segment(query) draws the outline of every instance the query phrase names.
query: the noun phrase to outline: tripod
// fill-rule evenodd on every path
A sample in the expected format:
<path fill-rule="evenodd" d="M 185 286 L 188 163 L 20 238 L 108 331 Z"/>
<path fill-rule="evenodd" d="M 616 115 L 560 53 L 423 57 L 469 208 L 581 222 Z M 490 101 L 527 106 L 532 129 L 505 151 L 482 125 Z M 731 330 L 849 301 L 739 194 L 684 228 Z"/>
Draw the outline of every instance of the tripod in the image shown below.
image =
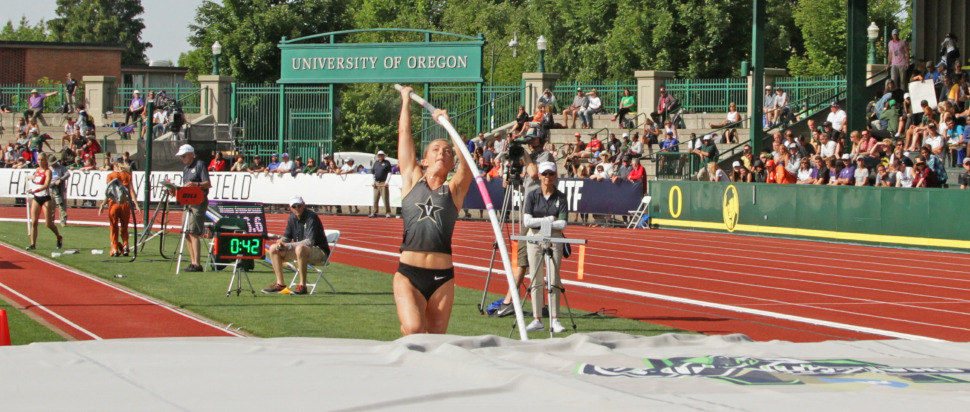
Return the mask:
<path fill-rule="evenodd" d="M 143 252 L 147 242 L 159 236 L 159 252 L 163 259 L 170 259 L 164 254 L 165 242 L 165 237 L 167 230 L 167 223 L 170 199 L 170 194 L 168 190 L 165 190 L 152 215 L 149 221 L 145 222 L 142 235 L 138 240 L 135 247 L 136 251 L 140 246 Z M 156 232 L 152 233 L 152 228 L 156 220 L 160 215 L 160 229 Z"/>
<path fill-rule="evenodd" d="M 510 218 L 511 227 L 510 232 L 516 227 L 516 221 L 515 216 L 511 213 L 514 207 L 521 212 L 523 208 L 524 197 L 523 188 L 521 177 L 515 176 L 511 173 L 511 161 L 509 161 L 505 178 L 508 183 L 504 191 L 503 204 L 499 216 L 499 223 L 504 224 L 507 218 Z M 493 270 L 496 255 L 498 251 L 498 242 L 493 242 L 493 248 L 490 259 L 481 301 L 478 307 L 480 314 L 485 314 L 486 302 L 490 280 Z M 517 198 L 513 195 L 517 192 L 521 195 Z M 517 251 L 510 251 L 510 253 L 517 253 Z M 519 268 L 513 268 L 514 271 Z"/>
<path fill-rule="evenodd" d="M 541 247 L 545 269 L 545 275 L 546 301 L 550 304 L 549 319 L 550 330 L 549 331 L 550 337 L 553 337 L 552 324 L 552 298 L 554 290 L 559 292 L 562 295 L 573 330 L 576 332 L 577 328 L 565 290 L 561 283 L 555 284 L 553 281 L 555 273 L 558 269 L 555 265 L 554 248 L 561 248 L 563 244 L 578 244 L 582 245 L 586 244 L 586 240 L 582 239 L 570 239 L 558 237 L 552 237 L 550 222 L 543 222 L 542 226 L 537 236 L 511 236 L 511 240 L 526 241 L 532 244 L 536 244 Z M 536 288 L 535 281 L 530 287 L 530 292 Z M 513 323 L 512 330 L 517 326 Z"/>

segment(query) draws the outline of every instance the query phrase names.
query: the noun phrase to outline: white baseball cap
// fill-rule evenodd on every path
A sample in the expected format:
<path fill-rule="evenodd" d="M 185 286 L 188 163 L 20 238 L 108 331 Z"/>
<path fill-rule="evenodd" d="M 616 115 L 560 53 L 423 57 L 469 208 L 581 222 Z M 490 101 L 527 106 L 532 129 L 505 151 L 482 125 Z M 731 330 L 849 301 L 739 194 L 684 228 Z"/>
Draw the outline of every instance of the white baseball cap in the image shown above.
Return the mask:
<path fill-rule="evenodd" d="M 540 175 L 548 171 L 556 172 L 557 170 L 556 164 L 553 162 L 542 162 L 538 164 L 538 172 Z"/>
<path fill-rule="evenodd" d="M 386 153 L 383 150 L 379 150 L 377 153 L 377 155 L 385 155 L 386 157 Z"/>
<path fill-rule="evenodd" d="M 851 160 L 851 155 L 849 154 L 843 154 L 841 158 L 843 160 Z"/>
<path fill-rule="evenodd" d="M 289 199 L 288 205 L 291 206 L 301 204 L 305 204 L 305 203 L 302 197 L 298 195 L 295 195 Z"/>
<path fill-rule="evenodd" d="M 195 152 L 193 147 L 192 146 L 188 144 L 183 144 L 185 145 L 180 146 L 176 154 L 176 156 L 182 156 L 189 153 L 193 153 Z"/>
<path fill-rule="evenodd" d="M 135 90 L 134 89 L 133 94 L 140 94 L 140 91 L 139 90 Z"/>
<path fill-rule="evenodd" d="M 732 167 L 740 167 L 741 165 L 742 164 L 738 161 L 734 161 L 732 164 Z"/>
<path fill-rule="evenodd" d="M 630 136 L 628 133 L 623 133 L 622 136 L 622 138 L 626 138 Z"/>

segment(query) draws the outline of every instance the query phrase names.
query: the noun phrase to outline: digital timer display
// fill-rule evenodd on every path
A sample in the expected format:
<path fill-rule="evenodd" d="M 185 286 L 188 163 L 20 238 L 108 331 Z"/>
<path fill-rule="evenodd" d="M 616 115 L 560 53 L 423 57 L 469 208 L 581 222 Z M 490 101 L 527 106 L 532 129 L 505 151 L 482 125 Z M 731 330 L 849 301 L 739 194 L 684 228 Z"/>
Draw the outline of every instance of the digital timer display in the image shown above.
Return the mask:
<path fill-rule="evenodd" d="M 219 233 L 216 238 L 216 244 L 215 249 L 217 258 L 230 260 L 237 259 L 262 259 L 264 255 L 264 244 L 262 236 L 258 234 L 236 233 Z"/>

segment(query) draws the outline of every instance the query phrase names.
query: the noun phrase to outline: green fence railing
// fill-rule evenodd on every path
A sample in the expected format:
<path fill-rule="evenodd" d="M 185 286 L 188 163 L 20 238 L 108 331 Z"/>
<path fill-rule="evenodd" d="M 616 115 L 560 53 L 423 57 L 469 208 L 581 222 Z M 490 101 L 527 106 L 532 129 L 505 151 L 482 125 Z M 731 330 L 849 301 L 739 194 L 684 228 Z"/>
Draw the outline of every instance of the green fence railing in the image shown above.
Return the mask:
<path fill-rule="evenodd" d="M 557 82 L 552 91 L 556 98 L 556 106 L 560 111 L 571 104 L 578 88 L 580 88 L 585 92 L 589 92 L 595 88 L 602 102 L 605 112 L 615 111 L 619 106 L 620 99 L 623 97 L 623 91 L 629 89 L 634 97 L 636 96 L 637 84 L 636 80 L 628 80 L 596 83 L 568 81 L 565 80 Z M 543 90 L 538 90 L 535 97 L 537 98 L 542 94 Z"/>
<path fill-rule="evenodd" d="M 723 78 L 721 79 L 677 79 L 666 82 L 665 86 L 668 92 L 680 102 L 681 107 L 694 112 L 727 112 L 729 103 L 734 102 L 739 112 L 747 112 L 747 78 Z"/>
<path fill-rule="evenodd" d="M 259 156 L 265 158 L 274 153 L 289 152 L 292 157 L 300 156 L 304 159 L 314 158 L 318 160 L 322 153 L 333 153 L 333 100 L 330 86 L 304 86 L 261 84 L 232 84 L 230 104 L 231 119 L 242 131 L 240 139 L 244 153 L 248 157 Z"/>
<path fill-rule="evenodd" d="M 63 83 L 49 83 L 41 84 L 37 84 L 0 84 L 0 104 L 6 105 L 11 111 L 21 113 L 27 109 L 29 105 L 29 98 L 31 90 L 36 89 L 40 93 L 45 94 L 53 92 L 58 93 L 49 97 L 44 100 L 44 113 L 52 113 L 63 107 L 66 100 L 66 90 Z M 75 103 L 84 102 L 83 87 L 79 86 L 75 91 Z"/>
<path fill-rule="evenodd" d="M 521 103 L 522 89 L 514 88 L 508 88 L 501 94 L 496 91 L 494 99 L 485 101 L 480 105 L 470 107 L 460 112 L 451 111 L 450 117 L 458 132 L 467 134 L 475 129 L 475 123 L 480 112 L 482 113 L 480 130 L 487 131 L 510 122 L 514 120 L 518 107 Z M 440 127 L 426 113 L 422 115 L 422 129 L 415 134 L 421 136 L 422 148 L 429 142 L 436 139 L 449 138 L 444 129 Z M 436 105 L 436 107 L 448 107 L 443 105 L 441 106 Z"/>
<path fill-rule="evenodd" d="M 168 97 L 181 102 L 184 113 L 200 113 L 201 109 L 201 103 L 199 91 L 200 87 L 196 85 L 170 84 L 161 84 L 139 85 L 128 84 L 117 87 L 112 106 L 112 110 L 116 113 L 123 113 L 129 106 L 135 90 L 140 91 L 140 98 L 147 99 L 149 92 L 164 92 Z"/>
<path fill-rule="evenodd" d="M 655 175 L 657 179 L 665 179 L 688 180 L 703 167 L 697 154 L 686 152 L 655 152 Z M 686 145 L 686 142 L 680 143 Z"/>
<path fill-rule="evenodd" d="M 838 94 L 845 90 L 846 86 L 845 76 L 814 76 L 810 77 L 781 77 L 776 79 L 775 85 L 782 88 L 787 93 L 789 101 L 796 110 L 801 111 L 814 108 L 822 104 L 827 104 L 831 102 L 831 96 Z"/>

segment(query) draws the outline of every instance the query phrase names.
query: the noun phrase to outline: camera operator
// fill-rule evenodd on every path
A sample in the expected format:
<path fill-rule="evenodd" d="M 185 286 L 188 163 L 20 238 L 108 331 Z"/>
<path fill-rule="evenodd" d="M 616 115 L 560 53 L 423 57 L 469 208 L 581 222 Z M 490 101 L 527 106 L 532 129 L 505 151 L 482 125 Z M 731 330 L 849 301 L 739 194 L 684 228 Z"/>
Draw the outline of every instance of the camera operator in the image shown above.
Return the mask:
<path fill-rule="evenodd" d="M 201 259 L 201 237 L 204 232 L 205 213 L 208 206 L 208 191 L 211 186 L 207 169 L 205 163 L 196 158 L 194 148 L 190 145 L 186 144 L 181 146 L 176 154 L 181 160 L 184 165 L 183 172 L 183 187 L 190 187 L 194 186 L 202 188 L 203 194 L 203 201 L 197 205 L 186 205 L 183 219 L 188 221 L 185 231 L 190 257 L 190 264 L 185 271 L 190 272 L 202 272 Z"/>
<path fill-rule="evenodd" d="M 522 187 L 522 195 L 528 194 L 539 187 L 539 175 L 537 164 L 547 162 L 554 163 L 554 157 L 551 152 L 543 150 L 541 139 L 534 135 L 528 135 L 522 139 L 510 139 L 507 161 L 509 165 L 506 169 L 507 171 L 504 185 L 510 184 Z M 526 242 L 519 241 L 517 249 L 517 270 L 514 274 L 516 287 L 520 287 L 529 268 Z M 495 314 L 500 317 L 509 315 L 513 313 L 511 290 L 509 290 Z M 519 235 L 525 235 L 527 230 L 522 219 Z M 529 151 L 527 154 L 521 145 L 527 141 Z"/>
<path fill-rule="evenodd" d="M 540 228 L 543 222 L 547 221 L 551 223 L 552 237 L 563 238 L 562 231 L 566 225 L 568 199 L 565 194 L 557 189 L 557 172 L 556 164 L 552 162 L 540 162 L 537 168 L 540 176 L 540 187 L 529 192 L 526 196 L 524 208 L 523 225 L 528 228 L 528 236 L 540 236 Z M 530 270 L 533 314 L 534 320 L 526 327 L 527 331 L 540 331 L 544 329 L 541 319 L 541 305 L 543 301 L 542 287 L 545 283 L 545 263 L 543 259 L 543 246 L 536 243 L 528 242 L 527 249 Z M 549 305 L 550 328 L 553 333 L 559 333 L 566 330 L 557 319 L 559 296 L 561 286 L 559 272 L 564 248 L 559 244 L 551 244 L 553 258 L 550 270 L 551 294 Z"/>

